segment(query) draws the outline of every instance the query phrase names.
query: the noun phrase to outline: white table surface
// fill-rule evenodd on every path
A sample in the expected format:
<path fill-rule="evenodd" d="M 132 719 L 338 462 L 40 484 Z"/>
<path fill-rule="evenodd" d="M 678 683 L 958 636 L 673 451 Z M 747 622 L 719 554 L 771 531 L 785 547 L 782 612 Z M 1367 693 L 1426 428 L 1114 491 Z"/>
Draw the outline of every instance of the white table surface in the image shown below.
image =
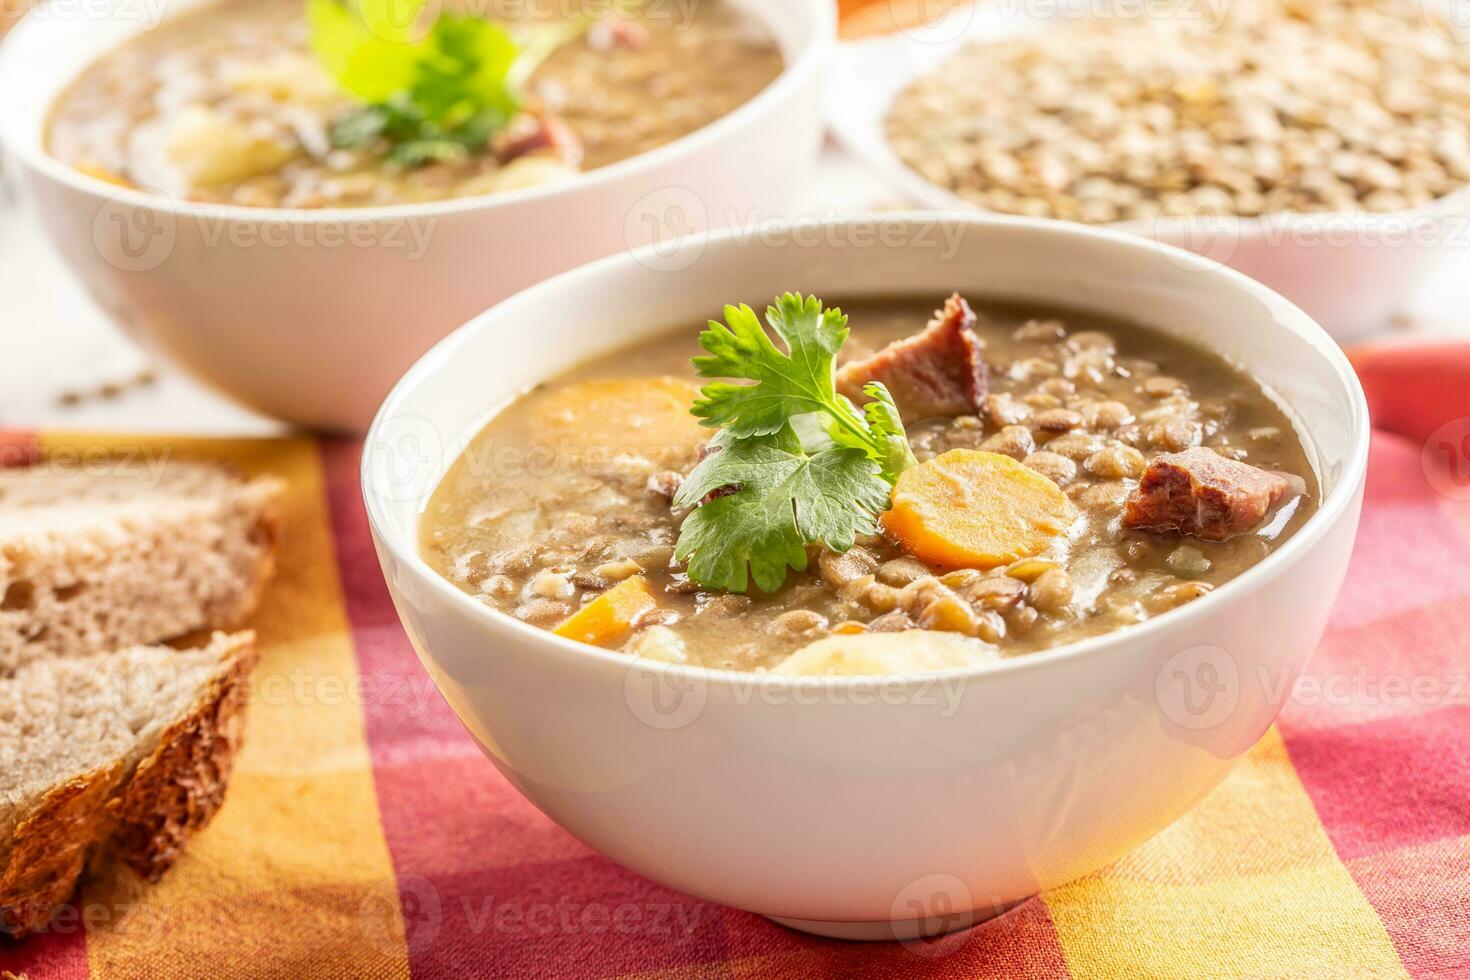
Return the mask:
<path fill-rule="evenodd" d="M 281 424 L 244 410 L 141 351 L 95 308 L 50 249 L 29 213 L 8 208 L 0 210 L 0 427 L 51 428 L 234 435 L 264 435 L 285 431 Z M 1411 299 L 1399 324 L 1385 330 L 1386 335 L 1470 336 L 1470 252 L 1449 262 L 1420 295 Z M 816 214 L 900 205 L 904 203 L 855 161 L 835 149 L 829 149 L 819 174 L 800 195 L 796 213 Z M 93 397 L 71 406 L 60 403 L 64 391 L 83 391 L 133 377 L 146 368 L 156 371 L 156 382 L 109 399 Z"/>

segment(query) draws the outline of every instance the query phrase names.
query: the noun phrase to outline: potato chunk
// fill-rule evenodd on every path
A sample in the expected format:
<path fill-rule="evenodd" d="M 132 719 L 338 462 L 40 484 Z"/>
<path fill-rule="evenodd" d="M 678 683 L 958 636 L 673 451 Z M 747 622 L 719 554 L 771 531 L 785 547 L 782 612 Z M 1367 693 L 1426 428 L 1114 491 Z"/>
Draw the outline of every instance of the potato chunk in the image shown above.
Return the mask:
<path fill-rule="evenodd" d="M 170 125 L 164 139 L 164 152 L 170 164 L 193 186 L 234 183 L 255 176 L 276 171 L 295 155 L 295 149 L 271 137 L 258 135 L 245 126 L 203 106 L 190 106 L 180 112 Z"/>
<path fill-rule="evenodd" d="M 1075 508 L 1054 482 L 1007 456 L 978 450 L 954 449 L 903 472 L 893 492 L 891 509 L 882 516 L 883 526 L 909 553 L 936 566 L 992 568 L 1042 553 L 1070 528 L 1076 516 Z"/>
<path fill-rule="evenodd" d="M 915 629 L 901 632 L 832 635 L 796 650 L 772 669 L 774 674 L 831 676 L 882 675 L 935 672 L 974 666 L 1000 659 L 994 646 L 955 633 Z"/>

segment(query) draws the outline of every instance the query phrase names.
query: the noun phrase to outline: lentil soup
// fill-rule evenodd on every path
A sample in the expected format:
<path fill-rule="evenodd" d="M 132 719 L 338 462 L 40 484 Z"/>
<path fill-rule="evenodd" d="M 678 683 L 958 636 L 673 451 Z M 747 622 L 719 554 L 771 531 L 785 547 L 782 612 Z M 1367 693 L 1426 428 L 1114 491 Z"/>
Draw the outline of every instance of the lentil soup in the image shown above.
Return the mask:
<path fill-rule="evenodd" d="M 339 135 L 363 104 L 338 86 L 312 52 L 311 31 L 300 0 L 225 0 L 178 17 L 106 55 L 86 70 L 58 100 L 48 127 L 48 151 L 73 167 L 112 182 L 203 202 L 289 208 L 352 207 L 428 201 L 502 192 L 558 180 L 643 153 L 695 131 L 750 100 L 783 70 L 783 57 L 768 32 L 732 0 L 703 0 L 676 18 L 667 4 L 637 15 L 608 14 L 576 28 L 531 72 L 514 116 L 487 138 L 462 146 L 443 139 L 420 140 L 412 158 L 394 156 L 386 137 L 368 135 L 344 145 Z M 521 0 L 489 0 L 487 14 L 514 29 L 554 29 L 563 22 L 529 16 L 543 6 Z"/>
<path fill-rule="evenodd" d="M 954 666 L 1044 649 L 1132 625 L 1196 599 L 1262 560 L 1310 517 L 1319 497 L 1312 468 L 1287 416 L 1257 382 L 1220 357 L 1152 330 L 1072 311 L 989 304 L 976 314 L 955 295 L 925 328 L 933 298 L 855 303 L 835 374 L 839 391 L 856 377 L 882 379 L 904 419 L 911 458 L 881 509 L 877 533 L 859 534 L 845 552 L 808 542 L 774 590 L 714 588 L 693 580 L 693 566 L 674 557 L 691 517 L 742 486 L 695 490 L 694 504 L 676 499 L 710 458 L 739 448 L 689 413 L 700 391 L 689 358 L 699 352 L 693 327 L 607 356 L 529 391 L 498 413 L 447 472 L 421 519 L 421 553 L 435 570 L 476 600 L 536 626 L 639 656 L 744 671 L 854 673 Z M 834 664 L 830 648 L 902 637 L 922 638 L 927 658 L 885 659 L 877 667 Z M 944 373 L 954 398 L 936 397 L 933 381 Z M 912 503 L 920 498 L 940 500 L 937 514 Z M 947 495 L 925 498 L 937 482 Z"/>

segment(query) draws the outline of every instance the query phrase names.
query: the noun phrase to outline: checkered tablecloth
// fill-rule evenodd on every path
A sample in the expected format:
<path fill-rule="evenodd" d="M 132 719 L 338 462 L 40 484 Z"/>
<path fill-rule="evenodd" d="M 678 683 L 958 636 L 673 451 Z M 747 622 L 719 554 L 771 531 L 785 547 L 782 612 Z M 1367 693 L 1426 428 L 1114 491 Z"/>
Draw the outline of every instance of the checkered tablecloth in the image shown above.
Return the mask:
<path fill-rule="evenodd" d="M 1374 439 L 1365 511 L 1355 559 L 1328 634 L 1273 729 L 1203 804 L 1134 853 L 1096 874 L 1028 901 L 995 921 L 933 943 L 865 945 L 819 940 L 664 889 L 599 857 L 544 817 L 509 786 L 465 734 L 420 667 L 393 612 L 373 553 L 357 488 L 357 446 L 308 440 L 157 440 L 43 433 L 31 441 L 50 453 L 103 449 L 230 459 L 247 471 L 276 473 L 290 484 L 279 573 L 255 622 L 263 644 L 243 752 L 225 808 L 159 885 L 146 888 L 125 873 L 96 876 L 47 933 L 23 945 L 0 946 L 0 967 L 36 979 L 83 977 L 583 977 L 1050 976 L 1253 977 L 1470 976 L 1470 417 L 1470 352 L 1451 347 L 1436 352 L 1383 351 L 1356 357 L 1381 425 Z"/>

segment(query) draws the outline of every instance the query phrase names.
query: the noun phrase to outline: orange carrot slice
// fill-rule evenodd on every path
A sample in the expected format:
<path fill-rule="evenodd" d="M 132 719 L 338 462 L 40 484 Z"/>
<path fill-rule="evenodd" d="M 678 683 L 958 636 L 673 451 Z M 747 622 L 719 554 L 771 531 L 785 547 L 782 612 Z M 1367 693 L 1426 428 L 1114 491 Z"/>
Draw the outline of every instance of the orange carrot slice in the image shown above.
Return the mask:
<path fill-rule="evenodd" d="M 882 516 L 884 529 L 915 557 L 937 566 L 991 568 L 1039 554 L 1070 528 L 1076 516 L 1075 508 L 1054 482 L 1005 455 L 957 448 L 909 469 L 900 476 L 893 492 L 891 509 Z"/>

